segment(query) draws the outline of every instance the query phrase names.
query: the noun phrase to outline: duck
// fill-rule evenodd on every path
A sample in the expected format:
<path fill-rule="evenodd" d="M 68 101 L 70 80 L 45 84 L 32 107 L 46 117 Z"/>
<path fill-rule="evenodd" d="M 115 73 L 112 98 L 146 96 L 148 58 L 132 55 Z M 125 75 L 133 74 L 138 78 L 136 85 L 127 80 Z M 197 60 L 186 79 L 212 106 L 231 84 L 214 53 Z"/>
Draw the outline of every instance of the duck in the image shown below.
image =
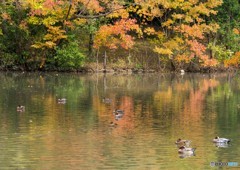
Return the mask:
<path fill-rule="evenodd" d="M 124 114 L 124 111 L 119 109 L 114 109 L 116 110 L 112 112 L 115 114 Z"/>
<path fill-rule="evenodd" d="M 185 72 L 182 68 L 180 71 L 181 74 L 184 74 Z"/>
<path fill-rule="evenodd" d="M 194 154 L 194 153 L 196 149 L 197 148 L 191 148 L 183 146 L 181 146 L 178 151 L 178 153 L 183 154 L 191 154 L 189 155 L 193 154 Z"/>
<path fill-rule="evenodd" d="M 188 145 L 192 142 L 189 140 L 184 140 L 180 138 L 175 142 L 175 144 L 180 145 L 185 145 L 190 146 Z"/>
<path fill-rule="evenodd" d="M 19 105 L 17 107 L 17 112 L 24 112 L 25 110 L 25 106 Z"/>
<path fill-rule="evenodd" d="M 221 138 L 217 136 L 213 139 L 214 144 L 215 143 L 230 143 L 231 140 L 226 138 Z"/>
<path fill-rule="evenodd" d="M 113 101 L 109 98 L 105 98 L 105 97 L 101 100 L 105 103 L 111 103 Z"/>
<path fill-rule="evenodd" d="M 59 104 L 65 104 L 66 102 L 66 98 L 59 98 L 58 101 Z"/>

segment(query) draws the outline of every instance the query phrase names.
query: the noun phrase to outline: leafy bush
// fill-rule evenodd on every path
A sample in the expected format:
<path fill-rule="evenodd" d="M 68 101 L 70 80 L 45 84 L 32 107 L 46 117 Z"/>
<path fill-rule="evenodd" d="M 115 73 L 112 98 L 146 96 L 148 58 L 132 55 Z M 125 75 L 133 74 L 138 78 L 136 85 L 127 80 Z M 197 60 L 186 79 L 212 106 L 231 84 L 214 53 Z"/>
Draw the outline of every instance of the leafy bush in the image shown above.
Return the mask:
<path fill-rule="evenodd" d="M 225 48 L 227 47 L 219 45 L 214 45 L 211 43 L 209 43 L 208 48 L 211 49 L 214 54 L 214 56 L 218 61 L 223 62 L 223 61 L 228 59 L 232 57 L 231 56 L 233 55 L 233 52 L 230 50 Z"/>
<path fill-rule="evenodd" d="M 57 47 L 56 51 L 56 55 L 54 57 L 55 61 L 60 69 L 67 70 L 76 69 L 80 68 L 83 64 L 85 59 L 85 56 L 81 51 L 79 47 L 77 42 L 75 41 L 73 41 L 68 44 L 66 46 L 66 44 L 61 47 Z"/>

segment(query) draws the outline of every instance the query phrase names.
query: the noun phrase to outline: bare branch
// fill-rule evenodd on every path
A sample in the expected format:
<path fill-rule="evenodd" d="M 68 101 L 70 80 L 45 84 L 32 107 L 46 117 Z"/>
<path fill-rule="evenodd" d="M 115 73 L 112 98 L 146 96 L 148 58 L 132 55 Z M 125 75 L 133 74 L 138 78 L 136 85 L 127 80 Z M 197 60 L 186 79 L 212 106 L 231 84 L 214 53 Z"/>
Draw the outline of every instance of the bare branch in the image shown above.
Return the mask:
<path fill-rule="evenodd" d="M 87 2 L 84 9 L 77 14 L 80 15 L 84 12 L 86 11 L 87 7 L 91 0 L 87 0 L 89 1 Z"/>
<path fill-rule="evenodd" d="M 72 20 L 77 19 L 77 18 L 92 19 L 106 16 L 112 13 L 121 9 L 125 9 L 125 7 L 120 7 L 122 8 L 117 8 L 104 13 L 101 13 L 97 15 L 86 15 L 78 14 L 74 16 L 71 18 L 69 19 Z"/>

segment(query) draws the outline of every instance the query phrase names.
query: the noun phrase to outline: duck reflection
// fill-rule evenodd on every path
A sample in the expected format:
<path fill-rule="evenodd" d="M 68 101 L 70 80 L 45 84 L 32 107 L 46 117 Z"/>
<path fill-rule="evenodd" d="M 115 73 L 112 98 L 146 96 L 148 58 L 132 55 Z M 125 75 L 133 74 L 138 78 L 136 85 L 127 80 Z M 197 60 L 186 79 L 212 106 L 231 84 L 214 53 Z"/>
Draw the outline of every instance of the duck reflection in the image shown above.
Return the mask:
<path fill-rule="evenodd" d="M 19 105 L 17 107 L 17 112 L 24 112 L 25 110 L 25 106 Z"/>
<path fill-rule="evenodd" d="M 215 146 L 221 148 L 227 148 L 231 145 L 228 143 L 221 143 L 217 142 L 219 143 L 215 143 Z"/>
<path fill-rule="evenodd" d="M 179 158 L 185 158 L 195 156 L 195 152 L 191 153 L 179 153 Z"/>
<path fill-rule="evenodd" d="M 117 109 L 114 111 L 113 112 L 115 119 L 115 120 L 119 120 L 123 117 L 124 113 L 124 111 L 122 110 L 117 110 Z"/>
<path fill-rule="evenodd" d="M 66 104 L 66 98 L 59 98 L 58 100 L 58 104 Z"/>
<path fill-rule="evenodd" d="M 109 127 L 116 128 L 118 124 L 113 122 L 110 122 L 109 125 Z"/>

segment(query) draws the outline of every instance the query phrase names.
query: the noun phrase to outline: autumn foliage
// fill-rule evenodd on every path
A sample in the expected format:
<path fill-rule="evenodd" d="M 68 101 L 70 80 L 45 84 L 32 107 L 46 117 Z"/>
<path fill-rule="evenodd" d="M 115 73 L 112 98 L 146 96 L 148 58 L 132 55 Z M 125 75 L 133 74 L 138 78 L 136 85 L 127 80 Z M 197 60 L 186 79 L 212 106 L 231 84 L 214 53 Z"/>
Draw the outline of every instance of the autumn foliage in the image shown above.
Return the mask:
<path fill-rule="evenodd" d="M 17 45 L 18 51 L 22 52 L 27 61 L 41 61 L 40 68 L 44 67 L 45 61 L 52 60 L 57 53 L 57 49 L 65 48 L 72 49 L 66 44 L 70 44 L 74 36 L 79 45 L 79 50 L 86 51 L 86 43 L 84 46 L 81 37 L 89 35 L 89 50 L 92 47 L 99 50 L 124 48 L 122 49 L 130 49 L 135 48 L 134 43 L 140 39 L 148 40 L 151 39 L 154 44 L 153 52 L 157 53 L 160 57 L 175 63 L 183 63 L 187 64 L 193 61 L 198 63 L 204 67 L 215 66 L 221 62 L 213 55 L 209 55 L 208 43 L 215 44 L 209 37 L 213 37 L 217 33 L 219 26 L 214 20 L 208 19 L 217 14 L 217 8 L 224 2 L 221 0 L 208 0 L 204 1 L 198 0 L 191 0 L 157 1 L 151 0 L 147 1 L 141 0 L 128 1 L 120 0 L 41 0 L 12 1 L 1 3 L 0 24 L 1 24 L 0 35 L 5 36 L 6 40 L 10 36 L 6 29 L 17 29 L 24 32 L 27 37 L 21 41 L 27 40 L 26 47 L 21 49 L 20 45 Z M 236 63 L 234 56 L 232 59 L 225 61 L 225 65 Z M 239 36 L 239 28 L 232 29 L 236 36 Z M 27 48 L 30 52 L 28 53 L 24 52 Z M 74 48 L 78 48 L 75 43 Z M 235 56 L 239 56 L 237 52 Z M 39 57 L 35 57 L 36 53 Z"/>
<path fill-rule="evenodd" d="M 239 67 L 240 63 L 240 52 L 237 52 L 232 58 L 228 59 L 227 58 L 224 62 L 224 65 L 227 67 Z"/>
<path fill-rule="evenodd" d="M 139 30 L 139 26 L 136 24 L 136 20 L 132 19 L 123 19 L 119 21 L 118 21 L 112 25 L 104 25 L 101 27 L 100 28 L 96 34 L 94 46 L 96 47 L 94 48 L 98 48 L 102 46 L 103 46 L 106 48 L 115 49 L 119 46 L 125 49 L 127 49 L 133 47 L 134 43 L 134 40 L 132 35 L 126 34 L 131 31 L 137 31 Z"/>

